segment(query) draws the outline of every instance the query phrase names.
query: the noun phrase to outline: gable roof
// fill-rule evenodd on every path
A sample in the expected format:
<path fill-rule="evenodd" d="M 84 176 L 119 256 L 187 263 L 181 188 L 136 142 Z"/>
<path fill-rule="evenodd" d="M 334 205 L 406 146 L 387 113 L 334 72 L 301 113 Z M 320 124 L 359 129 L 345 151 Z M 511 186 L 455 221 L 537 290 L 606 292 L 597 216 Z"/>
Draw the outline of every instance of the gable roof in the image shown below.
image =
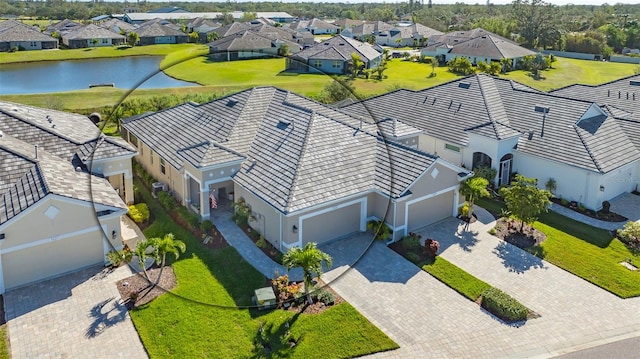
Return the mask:
<path fill-rule="evenodd" d="M 165 25 L 161 23 L 162 19 L 155 19 L 144 23 L 139 26 L 135 31 L 141 38 L 146 37 L 172 36 L 189 36 L 184 33 L 169 26 Z"/>
<path fill-rule="evenodd" d="M 42 33 L 31 26 L 29 26 L 14 20 L 6 20 L 1 22 L 0 23 L 0 42 L 46 41 L 49 42 L 57 42 L 57 39 Z"/>
<path fill-rule="evenodd" d="M 466 41 L 459 43 L 453 45 L 449 53 L 453 55 L 461 55 L 473 57 L 483 57 L 493 59 L 514 58 L 518 58 L 530 55 L 535 55 L 535 52 L 520 46 L 495 35 L 489 34 L 491 35 L 484 35 L 472 38 Z"/>
<path fill-rule="evenodd" d="M 289 24 L 288 28 L 299 31 L 301 30 L 322 29 L 326 29 L 337 30 L 341 27 L 317 18 L 314 18 L 310 20 L 302 20 Z"/>
<path fill-rule="evenodd" d="M 470 133 L 498 140 L 520 136 L 516 150 L 600 173 L 606 173 L 622 165 L 640 159 L 640 151 L 617 120 L 608 116 L 591 102 L 572 99 L 530 90 L 514 82 L 482 74 L 478 74 L 420 91 L 399 90 L 343 107 L 343 111 L 370 119 L 373 113 L 375 121 L 388 118 L 396 119 L 415 127 L 434 137 L 467 147 Z M 606 146 L 611 140 L 615 139 L 616 146 Z M 544 107 L 547 111 L 537 111 Z"/>
<path fill-rule="evenodd" d="M 373 34 L 377 34 L 381 32 L 386 31 L 393 29 L 393 26 L 387 23 L 380 21 L 375 21 L 373 22 L 366 22 L 360 25 L 353 27 L 349 32 L 355 36 L 363 36 Z"/>
<path fill-rule="evenodd" d="M 620 110 L 636 114 L 640 114 L 640 75 L 633 75 L 599 85 L 585 85 L 581 84 L 571 85 L 550 92 L 553 94 L 578 99 L 594 101 L 601 105 L 610 105 Z"/>
<path fill-rule="evenodd" d="M 272 48 L 276 47 L 276 42 L 288 44 L 291 50 L 300 49 L 300 45 L 294 42 L 287 40 L 273 40 L 250 30 L 246 30 L 216 40 L 208 44 L 212 52 L 221 51 L 233 51 L 256 50 Z"/>
<path fill-rule="evenodd" d="M 55 32 L 62 34 L 79 28 L 83 26 L 81 23 L 78 23 L 68 19 L 63 20 L 48 26 L 44 32 L 48 34 Z"/>
<path fill-rule="evenodd" d="M 119 33 L 123 30 L 127 32 L 133 31 L 138 27 L 134 25 L 115 18 L 112 18 L 108 20 L 103 22 L 98 25 L 99 26 L 114 32 Z"/>
<path fill-rule="evenodd" d="M 358 54 L 363 61 L 368 62 L 381 56 L 381 53 L 376 50 L 372 45 L 340 35 L 338 35 L 299 52 L 291 57 L 302 59 L 307 62 L 310 59 L 340 59 L 347 60 L 351 58 L 351 54 L 354 53 Z"/>
<path fill-rule="evenodd" d="M 428 167 L 436 161 L 437 157 L 386 141 L 378 133 L 377 125 L 361 123 L 359 119 L 303 97 L 272 87 L 258 87 L 200 105 L 188 103 L 166 110 L 130 118 L 123 121 L 123 127 L 180 170 L 186 161 L 199 168 L 218 164 L 243 161 L 241 168 L 234 176 L 234 181 L 263 199 L 283 213 L 289 213 L 352 194 L 375 190 L 396 198 Z M 396 127 L 403 131 L 411 127 Z"/>
<path fill-rule="evenodd" d="M 109 30 L 93 24 L 90 24 L 73 30 L 62 35 L 63 38 L 70 40 L 99 39 L 125 39 L 125 36 L 119 34 Z"/>

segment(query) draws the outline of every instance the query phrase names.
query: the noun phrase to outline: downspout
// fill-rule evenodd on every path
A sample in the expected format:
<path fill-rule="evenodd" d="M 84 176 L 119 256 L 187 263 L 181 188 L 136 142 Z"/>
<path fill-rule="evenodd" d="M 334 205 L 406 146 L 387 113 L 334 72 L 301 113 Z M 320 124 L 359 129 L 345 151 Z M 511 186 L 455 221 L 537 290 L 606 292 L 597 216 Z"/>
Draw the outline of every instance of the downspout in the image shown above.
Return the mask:
<path fill-rule="evenodd" d="M 393 225 L 392 238 L 387 242 L 386 243 L 387 246 L 395 242 L 395 239 L 396 225 L 397 203 L 394 199 L 393 202 Z"/>

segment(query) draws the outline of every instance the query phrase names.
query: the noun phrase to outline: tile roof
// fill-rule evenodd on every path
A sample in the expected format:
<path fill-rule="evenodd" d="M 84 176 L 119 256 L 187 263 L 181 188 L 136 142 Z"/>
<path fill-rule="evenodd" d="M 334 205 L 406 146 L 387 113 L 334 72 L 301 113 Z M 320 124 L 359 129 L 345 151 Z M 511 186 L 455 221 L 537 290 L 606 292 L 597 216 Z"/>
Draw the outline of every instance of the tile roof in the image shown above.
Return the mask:
<path fill-rule="evenodd" d="M 183 32 L 162 24 L 156 19 L 144 23 L 140 25 L 135 31 L 141 37 L 148 37 L 171 36 L 189 36 Z"/>
<path fill-rule="evenodd" d="M 380 21 L 376 21 L 374 22 L 367 22 L 363 24 L 353 27 L 350 32 L 356 36 L 361 36 L 373 34 L 377 34 L 381 32 L 386 31 L 393 29 L 393 26 L 387 23 Z"/>
<path fill-rule="evenodd" d="M 517 58 L 536 54 L 535 52 L 520 46 L 510 41 L 495 35 L 482 35 L 453 45 L 449 53 L 453 55 L 461 55 L 473 57 L 483 57 L 492 59 Z"/>
<path fill-rule="evenodd" d="M 136 25 L 130 24 L 121 20 L 114 18 L 112 18 L 99 24 L 98 26 L 102 27 L 109 30 L 113 32 L 120 33 L 123 29 L 127 32 L 134 31 L 137 27 Z"/>
<path fill-rule="evenodd" d="M 289 24 L 288 28 L 295 30 L 301 30 L 322 29 L 327 29 L 338 30 L 340 27 L 331 23 L 329 23 L 320 19 L 314 18 L 310 20 L 302 20 Z"/>
<path fill-rule="evenodd" d="M 71 162 L 51 154 L 44 150 L 38 150 L 37 158 L 33 145 L 4 134 L 0 138 L 0 167 L 3 173 L 0 177 L 0 224 L 3 224 L 30 207 L 49 194 L 54 194 L 95 204 L 99 204 L 121 209 L 127 209 L 126 205 L 106 180 L 75 169 Z"/>
<path fill-rule="evenodd" d="M 79 28 L 83 26 L 81 23 L 78 23 L 68 19 L 63 20 L 58 22 L 47 27 L 44 32 L 48 34 L 55 32 L 62 34 Z"/>
<path fill-rule="evenodd" d="M 565 87 L 552 91 L 552 94 L 578 99 L 594 101 L 601 105 L 610 105 L 620 110 L 632 113 L 640 113 L 640 75 L 633 75 L 624 78 L 599 85 L 584 85 L 578 84 Z"/>
<path fill-rule="evenodd" d="M 24 24 L 14 20 L 7 20 L 0 22 L 0 42 L 8 42 L 31 41 L 40 41 L 57 42 L 58 40 L 37 30 L 33 27 Z"/>
<path fill-rule="evenodd" d="M 188 103 L 167 110 L 123 120 L 123 127 L 177 168 L 181 168 L 185 160 L 197 167 L 239 160 L 244 160 L 240 171 L 234 176 L 234 180 L 284 213 L 288 213 L 363 191 L 377 190 L 397 198 L 428 167 L 436 160 L 434 156 L 385 141 L 376 134 L 378 127 L 372 124 L 361 123 L 359 119 L 303 97 L 272 87 L 257 87 L 200 105 Z M 396 128 L 406 132 L 411 126 L 401 125 Z"/>
<path fill-rule="evenodd" d="M 364 43 L 341 35 L 337 35 L 313 46 L 303 50 L 292 56 L 293 58 L 297 58 L 306 61 L 310 59 L 342 59 L 347 60 L 351 58 L 351 54 L 355 53 L 359 55 L 363 61 L 367 62 L 375 59 L 381 56 L 381 53 L 368 43 Z"/>
<path fill-rule="evenodd" d="M 80 28 L 75 29 L 62 35 L 63 38 L 70 40 L 97 39 L 125 39 L 125 36 L 119 34 L 107 29 L 98 26 L 93 24 L 89 24 Z"/>
<path fill-rule="evenodd" d="M 478 74 L 420 91 L 399 90 L 343 107 L 342 111 L 377 121 L 388 118 L 397 119 L 419 129 L 432 136 L 464 146 L 468 145 L 470 132 L 498 140 L 520 135 L 517 150 L 526 153 L 601 173 L 606 173 L 624 164 L 640 159 L 640 148 L 634 146 L 633 135 L 625 132 L 634 125 L 621 125 L 621 121 L 608 116 L 591 102 L 572 99 L 529 90 L 511 81 Z M 536 110 L 538 108 L 548 108 L 547 114 Z M 529 131 L 534 131 L 530 140 L 528 135 Z M 616 142 L 616 146 L 605 145 Z"/>

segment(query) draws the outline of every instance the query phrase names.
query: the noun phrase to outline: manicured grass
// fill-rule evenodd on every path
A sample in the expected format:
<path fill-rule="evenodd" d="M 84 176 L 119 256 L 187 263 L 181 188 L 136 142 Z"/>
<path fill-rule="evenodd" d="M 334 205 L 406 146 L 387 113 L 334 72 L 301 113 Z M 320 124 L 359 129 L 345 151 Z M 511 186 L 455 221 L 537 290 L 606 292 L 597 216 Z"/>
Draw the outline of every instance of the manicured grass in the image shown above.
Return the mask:
<path fill-rule="evenodd" d="M 11 358 L 11 356 L 9 348 L 8 337 L 7 326 L 8 325 L 4 324 L 0 326 L 0 359 L 7 359 Z"/>
<path fill-rule="evenodd" d="M 631 258 L 636 261 L 640 260 L 640 256 L 635 255 L 624 246 L 619 240 L 612 237 L 608 231 L 596 228 L 560 215 L 551 211 L 540 216 L 539 221 L 534 223 L 534 227 L 547 235 L 547 239 L 539 246 L 532 248 L 530 252 L 594 284 L 623 298 L 640 296 L 640 274 L 629 270 L 618 263 Z M 503 204 L 494 200 L 482 199 L 475 202 L 480 206 L 498 213 Z"/>
<path fill-rule="evenodd" d="M 299 314 L 282 310 L 260 311 L 248 308 L 253 290 L 265 285 L 265 278 L 251 266 L 231 247 L 219 250 L 206 249 L 187 231 L 172 222 L 156 200 L 152 199 L 147 192 L 142 194 L 155 217 L 154 223 L 145 230 L 145 236 L 152 237 L 171 232 L 187 244 L 187 251 L 173 265 L 178 284 L 171 294 L 163 295 L 142 308 L 131 312 L 131 316 L 145 347 L 152 358 L 221 358 L 244 357 L 303 358 L 346 358 L 398 348 L 397 344 L 369 322 L 350 305 L 344 302 L 318 315 Z M 262 346 L 253 344 L 262 339 L 258 334 L 261 324 L 264 329 L 264 339 L 271 344 L 271 354 L 265 354 Z M 296 339 L 297 345 L 292 349 L 284 338 L 286 321 L 290 324 L 290 338 Z"/>
<path fill-rule="evenodd" d="M 473 276 L 440 256 L 437 255 L 433 263 L 423 265 L 421 268 L 445 284 L 458 292 L 472 301 L 476 301 L 483 292 L 491 287 L 489 284 Z"/>
<path fill-rule="evenodd" d="M 80 49 L 65 49 L 43 50 L 8 52 L 4 52 L 0 53 L 0 64 L 46 61 L 86 59 L 97 58 L 107 58 L 133 56 L 152 55 L 162 56 L 174 53 L 184 53 L 182 51 L 206 53 L 206 46 L 201 44 L 162 44 L 158 45 L 150 45 L 119 49 L 113 46 L 107 47 L 99 47 Z"/>
<path fill-rule="evenodd" d="M 597 61 L 572 59 L 566 58 L 556 57 L 557 61 L 553 63 L 553 69 L 546 70 L 542 72 L 543 79 L 535 80 L 526 71 L 514 71 L 500 76 L 501 77 L 514 80 L 543 91 L 548 91 L 559 88 L 578 83 L 583 84 L 597 85 L 618 79 L 627 76 L 632 76 L 639 65 L 633 64 L 616 63 Z"/>

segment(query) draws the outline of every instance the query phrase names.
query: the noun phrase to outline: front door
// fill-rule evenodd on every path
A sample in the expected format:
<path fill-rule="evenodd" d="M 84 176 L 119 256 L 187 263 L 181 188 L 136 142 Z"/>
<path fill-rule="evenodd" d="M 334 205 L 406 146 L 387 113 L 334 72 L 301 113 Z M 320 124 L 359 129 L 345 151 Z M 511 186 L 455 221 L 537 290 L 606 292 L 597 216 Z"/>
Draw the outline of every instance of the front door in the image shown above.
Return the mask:
<path fill-rule="evenodd" d="M 510 183 L 511 163 L 512 159 L 508 159 L 500 162 L 500 170 L 499 185 L 506 185 Z"/>

